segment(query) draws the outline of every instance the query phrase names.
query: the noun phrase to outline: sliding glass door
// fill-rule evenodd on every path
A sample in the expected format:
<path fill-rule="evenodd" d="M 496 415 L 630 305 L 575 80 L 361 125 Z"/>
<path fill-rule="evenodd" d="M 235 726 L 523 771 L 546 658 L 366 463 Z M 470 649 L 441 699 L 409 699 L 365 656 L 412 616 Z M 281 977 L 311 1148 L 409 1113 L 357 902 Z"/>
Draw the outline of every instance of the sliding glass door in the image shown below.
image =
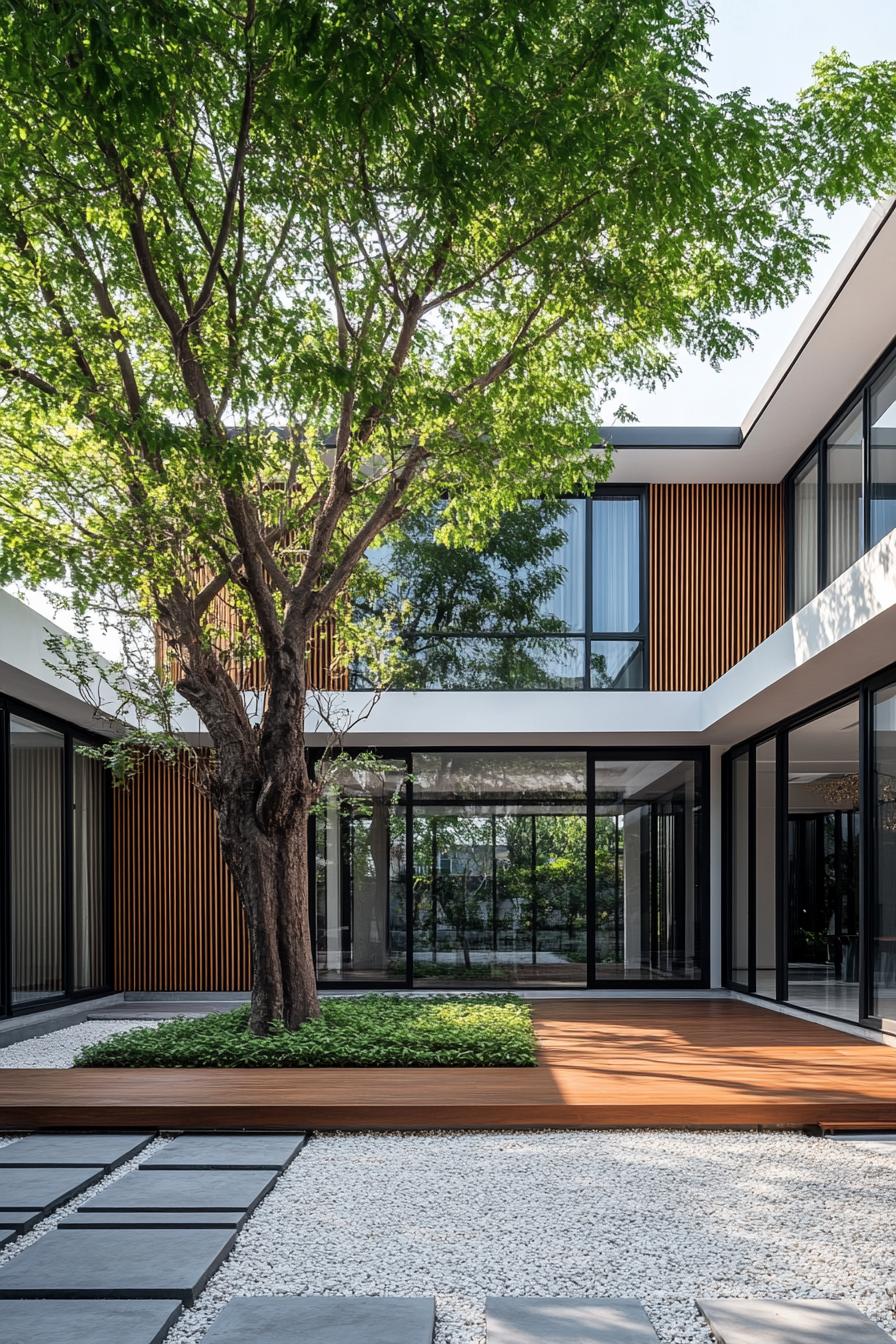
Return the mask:
<path fill-rule="evenodd" d="M 415 751 L 395 764 L 399 777 L 364 768 L 341 770 L 315 821 L 317 959 L 321 983 L 405 982 L 431 989 L 484 985 L 571 988 L 593 985 L 692 985 L 705 982 L 704 932 L 706 895 L 702 752 L 651 756 L 647 753 L 528 750 L 497 751 L 464 749 Z"/>

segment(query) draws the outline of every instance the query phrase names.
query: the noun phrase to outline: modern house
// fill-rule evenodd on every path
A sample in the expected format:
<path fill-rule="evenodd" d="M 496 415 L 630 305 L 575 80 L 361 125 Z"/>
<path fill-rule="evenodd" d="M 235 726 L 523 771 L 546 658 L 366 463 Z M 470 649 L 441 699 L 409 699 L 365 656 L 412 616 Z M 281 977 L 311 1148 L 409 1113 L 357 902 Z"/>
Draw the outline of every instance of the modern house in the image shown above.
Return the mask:
<path fill-rule="evenodd" d="M 591 496 L 548 509 L 528 504 L 492 551 L 414 570 L 412 549 L 389 560 L 419 600 L 403 685 L 369 704 L 363 667 L 337 695 L 359 715 L 349 740 L 395 762 L 396 770 L 349 770 L 313 824 L 314 924 L 321 986 L 704 992 L 720 988 L 886 1032 L 896 1032 L 896 205 L 875 210 L 741 424 L 722 428 L 607 428 L 615 452 L 612 478 Z M 76 751 L 97 729 L 85 704 L 44 664 L 44 617 L 0 593 L 0 784 L 5 807 L 0 818 L 0 1015 L 19 1013 L 108 991 L 234 991 L 249 988 L 248 944 L 208 808 L 188 777 L 151 761 L 128 792 L 113 795 L 99 765 Z M 310 723 L 313 747 L 323 742 L 320 722 Z"/>

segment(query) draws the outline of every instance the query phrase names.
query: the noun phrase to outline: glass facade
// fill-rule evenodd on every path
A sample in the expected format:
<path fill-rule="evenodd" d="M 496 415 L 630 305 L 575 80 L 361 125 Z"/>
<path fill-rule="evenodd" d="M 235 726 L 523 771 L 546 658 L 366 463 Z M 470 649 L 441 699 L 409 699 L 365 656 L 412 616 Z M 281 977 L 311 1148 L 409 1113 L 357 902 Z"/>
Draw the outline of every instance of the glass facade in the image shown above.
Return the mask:
<path fill-rule="evenodd" d="M 896 669 L 888 669 L 839 699 L 808 711 L 764 737 L 735 748 L 726 756 L 726 983 L 811 1011 L 896 1032 Z"/>
<path fill-rule="evenodd" d="M 77 735 L 66 726 L 22 706 L 0 701 L 0 746 L 3 760 L 0 838 L 0 1014 L 28 1011 L 109 987 L 107 947 L 109 907 L 107 848 L 108 830 L 108 781 L 102 765 L 77 753 Z"/>
<path fill-rule="evenodd" d="M 358 600 L 360 614 L 385 619 L 394 632 L 401 657 L 388 682 L 395 689 L 460 690 L 508 690 L 643 689 L 646 684 L 645 492 L 605 487 L 589 498 L 526 502 L 504 517 L 481 551 L 443 546 L 435 539 L 445 505 L 438 506 L 430 515 L 404 521 L 401 533 L 367 553 L 371 568 L 370 593 Z M 353 689 L 370 689 L 380 680 L 377 669 L 357 663 L 351 673 Z"/>
<path fill-rule="evenodd" d="M 791 612 L 798 610 L 896 526 L 896 359 L 892 355 L 870 374 L 862 389 L 841 412 L 834 423 L 809 450 L 787 477 L 787 521 L 788 601 Z"/>
<path fill-rule="evenodd" d="M 706 896 L 702 753 L 656 758 L 641 752 L 531 751 L 452 750 L 411 751 L 390 778 L 358 770 L 336 778 L 315 823 L 317 958 L 321 982 L 386 982 L 432 988 L 498 985 L 571 988 L 595 984 L 690 984 L 706 982 L 703 943 Z"/>

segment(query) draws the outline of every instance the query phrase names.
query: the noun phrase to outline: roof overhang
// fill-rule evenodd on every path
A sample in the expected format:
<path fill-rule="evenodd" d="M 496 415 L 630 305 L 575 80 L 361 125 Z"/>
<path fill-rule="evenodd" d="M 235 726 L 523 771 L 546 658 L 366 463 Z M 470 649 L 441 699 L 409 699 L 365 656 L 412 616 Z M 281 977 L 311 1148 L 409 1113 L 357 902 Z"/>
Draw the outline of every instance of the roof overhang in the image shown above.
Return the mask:
<path fill-rule="evenodd" d="M 875 206 L 739 426 L 722 429 L 704 428 L 606 427 L 601 436 L 616 445 L 612 481 L 622 483 L 663 482 L 778 482 L 835 415 L 896 337 L 896 200 L 892 199 Z"/>

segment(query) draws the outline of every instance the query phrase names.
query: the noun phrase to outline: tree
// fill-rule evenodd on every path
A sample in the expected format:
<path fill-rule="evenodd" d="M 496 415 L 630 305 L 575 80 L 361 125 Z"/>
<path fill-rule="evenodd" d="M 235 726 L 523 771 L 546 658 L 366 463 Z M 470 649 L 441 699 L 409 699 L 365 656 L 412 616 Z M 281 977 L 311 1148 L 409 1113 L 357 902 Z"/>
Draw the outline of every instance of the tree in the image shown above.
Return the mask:
<path fill-rule="evenodd" d="M 318 1011 L 308 919 L 306 819 L 322 788 L 303 751 L 309 691 L 304 654 L 321 622 L 334 621 L 345 657 L 352 648 L 351 594 L 364 583 L 364 554 L 383 529 L 447 496 L 441 541 L 478 543 L 518 501 L 588 487 L 608 472 L 607 454 L 594 451 L 593 418 L 617 379 L 652 381 L 674 375 L 676 345 L 720 362 L 749 343 L 748 317 L 795 295 L 821 245 L 807 206 L 877 192 L 893 180 L 894 67 L 854 68 L 834 57 L 799 104 L 754 104 L 745 89 L 713 99 L 703 84 L 710 6 L 703 0 L 451 0 L 335 0 L 155 0 L 151 3 L 12 0 L 3 15 L 0 90 L 4 156 L 0 171 L 0 508 L 2 580 L 65 587 L 76 610 L 157 625 L 177 656 L 177 691 L 204 723 L 214 749 L 209 784 L 225 856 L 247 915 L 254 968 L 252 1030 L 295 1026 Z M 267 671 L 261 711 L 253 717 L 215 621 L 225 589 Z"/>

